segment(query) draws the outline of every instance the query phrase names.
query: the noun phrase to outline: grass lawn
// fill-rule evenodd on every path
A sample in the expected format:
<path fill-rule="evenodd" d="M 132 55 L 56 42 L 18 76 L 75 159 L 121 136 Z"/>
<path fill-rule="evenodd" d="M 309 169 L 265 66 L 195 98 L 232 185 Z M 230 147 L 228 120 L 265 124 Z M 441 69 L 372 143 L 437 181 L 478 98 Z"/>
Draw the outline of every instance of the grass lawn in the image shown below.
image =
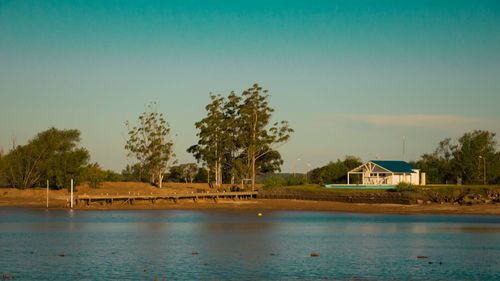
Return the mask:
<path fill-rule="evenodd" d="M 326 188 L 320 185 L 314 184 L 307 184 L 309 185 L 288 186 L 284 186 L 284 188 L 293 189 L 304 191 L 310 191 L 315 192 L 319 191 L 336 192 L 384 192 L 388 190 L 384 188 L 378 189 L 374 189 L 352 188 Z"/>
<path fill-rule="evenodd" d="M 452 194 L 457 192 L 464 193 L 478 193 L 482 194 L 489 190 L 496 190 L 500 189 L 500 185 L 464 185 L 460 186 L 452 185 L 430 185 L 426 186 L 418 186 L 422 191 L 427 190 L 431 190 L 443 194 Z M 285 186 L 279 188 L 283 188 L 312 192 L 318 192 L 322 191 L 331 192 L 391 192 L 395 190 L 382 188 L 378 189 L 349 188 L 326 188 L 320 185 L 316 184 L 306 184 L 308 185 Z"/>

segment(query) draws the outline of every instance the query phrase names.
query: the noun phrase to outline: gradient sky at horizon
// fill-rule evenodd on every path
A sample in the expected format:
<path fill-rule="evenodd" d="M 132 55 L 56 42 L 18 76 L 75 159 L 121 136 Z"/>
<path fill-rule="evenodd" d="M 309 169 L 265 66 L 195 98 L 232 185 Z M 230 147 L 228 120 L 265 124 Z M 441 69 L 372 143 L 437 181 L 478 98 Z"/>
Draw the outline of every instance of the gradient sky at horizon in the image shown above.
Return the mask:
<path fill-rule="evenodd" d="M 402 159 L 402 135 L 407 137 L 407 160 L 416 160 L 422 153 L 431 152 L 444 137 L 455 138 L 472 129 L 482 129 L 500 133 L 500 1 L 118 1 L 4 1 L 0 3 L 0 146 L 8 151 L 14 137 L 20 145 L 39 132 L 50 127 L 79 129 L 82 133 L 82 143 L 103 167 L 119 171 L 134 160 L 126 157 L 124 146 L 126 134 L 125 120 L 135 121 L 147 102 L 157 101 L 171 124 L 176 153 L 180 163 L 195 161 L 185 150 L 197 141 L 194 123 L 204 117 L 209 92 L 227 94 L 231 91 L 241 92 L 256 82 L 270 91 L 275 120 L 288 120 L 296 132 L 289 143 L 280 150 L 285 161 L 282 171 L 291 172 L 295 158 L 300 158 L 299 171 L 309 161 L 315 168 L 350 153 L 364 159 Z"/>

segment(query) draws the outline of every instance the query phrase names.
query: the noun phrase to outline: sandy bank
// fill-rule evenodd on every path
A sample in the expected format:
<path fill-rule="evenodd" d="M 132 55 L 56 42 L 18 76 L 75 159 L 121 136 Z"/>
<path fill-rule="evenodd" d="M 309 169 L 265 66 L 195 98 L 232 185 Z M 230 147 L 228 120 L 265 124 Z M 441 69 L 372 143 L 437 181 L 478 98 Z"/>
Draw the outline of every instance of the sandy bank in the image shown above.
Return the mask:
<path fill-rule="evenodd" d="M 234 209 L 263 211 L 264 210 L 300 210 L 366 213 L 409 214 L 463 214 L 486 215 L 500 215 L 500 204 L 479 204 L 470 206 L 451 204 L 429 204 L 419 205 L 351 203 L 327 201 L 321 201 L 286 199 L 253 199 L 251 200 L 220 200 L 216 203 L 210 200 L 201 200 L 195 203 L 191 200 L 180 200 L 176 203 L 168 201 L 154 204 L 138 201 L 135 205 L 123 204 L 104 205 L 98 204 L 80 208 L 86 210 L 94 209 L 103 210 L 148 209 L 184 209 L 188 210 L 197 209 Z M 135 193 L 146 194 L 167 194 L 175 192 L 179 193 L 202 192 L 209 189 L 206 184 L 167 184 L 161 189 L 142 183 L 106 183 L 101 189 L 91 189 L 84 185 L 77 188 L 76 194 L 131 194 Z M 0 188 L 0 207 L 15 207 L 46 208 L 46 189 L 42 188 L 23 190 L 8 188 Z M 49 195 L 49 208 L 66 208 L 70 195 L 67 190 L 50 190 Z"/>

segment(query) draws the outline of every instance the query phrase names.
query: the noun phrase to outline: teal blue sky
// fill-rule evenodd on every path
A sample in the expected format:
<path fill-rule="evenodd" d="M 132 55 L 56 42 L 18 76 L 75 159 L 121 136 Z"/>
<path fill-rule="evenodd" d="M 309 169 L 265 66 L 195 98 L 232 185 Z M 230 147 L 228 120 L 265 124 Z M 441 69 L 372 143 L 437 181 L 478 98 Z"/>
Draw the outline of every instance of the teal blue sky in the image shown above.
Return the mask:
<path fill-rule="evenodd" d="M 194 123 L 204 116 L 209 92 L 227 94 L 232 90 L 239 92 L 257 82 L 270 91 L 275 120 L 289 120 L 296 132 L 289 143 L 280 150 L 285 160 L 283 171 L 291 171 L 295 159 L 300 158 L 299 171 L 308 161 L 315 167 L 349 154 L 365 159 L 402 159 L 402 135 L 407 137 L 407 160 L 417 159 L 423 152 L 429 152 L 445 137 L 455 138 L 472 129 L 484 129 L 500 133 L 500 1 L 166 1 L 3 1 L 0 6 L 0 144 L 7 152 L 14 138 L 20 144 L 48 127 L 81 129 L 82 144 L 90 150 L 93 159 L 105 167 L 119 171 L 134 160 L 127 158 L 123 147 L 126 135 L 125 120 L 134 121 L 149 101 L 157 101 L 170 122 L 179 162 L 195 161 L 185 150 L 197 141 Z"/>

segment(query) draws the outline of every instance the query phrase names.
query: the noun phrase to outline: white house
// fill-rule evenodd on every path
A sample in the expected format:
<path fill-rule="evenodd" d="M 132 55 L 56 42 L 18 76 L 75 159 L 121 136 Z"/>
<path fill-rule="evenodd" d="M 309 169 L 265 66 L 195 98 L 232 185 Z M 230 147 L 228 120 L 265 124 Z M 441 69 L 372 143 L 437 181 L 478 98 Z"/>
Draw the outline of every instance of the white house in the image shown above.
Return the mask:
<path fill-rule="evenodd" d="M 410 184 L 420 185 L 420 169 L 404 161 L 375 160 L 371 160 L 348 172 L 347 177 L 347 182 L 349 185 L 349 179 L 351 174 L 362 174 L 362 185 L 395 185 L 401 182 L 412 183 Z"/>

